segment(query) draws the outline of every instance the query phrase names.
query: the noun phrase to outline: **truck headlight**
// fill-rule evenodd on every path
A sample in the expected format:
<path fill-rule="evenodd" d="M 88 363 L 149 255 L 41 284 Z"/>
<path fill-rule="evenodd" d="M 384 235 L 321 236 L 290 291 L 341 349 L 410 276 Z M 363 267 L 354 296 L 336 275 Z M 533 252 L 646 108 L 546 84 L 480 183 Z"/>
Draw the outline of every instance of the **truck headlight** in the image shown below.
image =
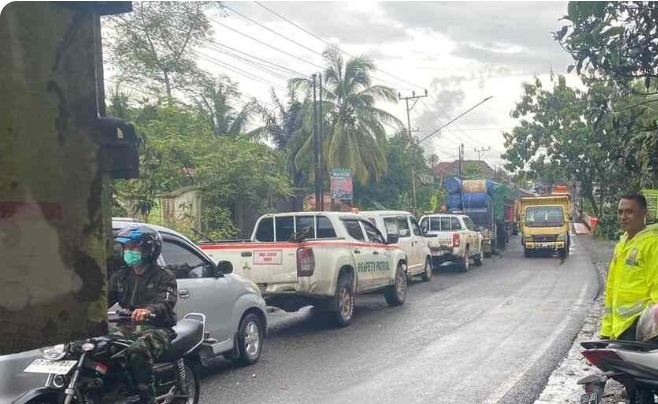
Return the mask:
<path fill-rule="evenodd" d="M 523 241 L 526 242 L 531 242 L 533 241 L 533 237 L 532 236 L 524 235 L 523 237 Z"/>
<path fill-rule="evenodd" d="M 557 236 L 557 241 L 562 241 L 566 242 L 567 240 L 567 233 L 565 232 L 566 233 L 562 233 Z"/>

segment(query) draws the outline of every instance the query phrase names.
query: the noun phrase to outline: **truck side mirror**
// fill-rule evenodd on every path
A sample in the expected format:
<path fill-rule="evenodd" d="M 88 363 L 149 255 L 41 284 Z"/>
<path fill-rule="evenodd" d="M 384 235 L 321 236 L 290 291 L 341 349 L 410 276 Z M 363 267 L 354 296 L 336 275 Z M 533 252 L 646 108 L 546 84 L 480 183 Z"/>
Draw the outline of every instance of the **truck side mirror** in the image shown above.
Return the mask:
<path fill-rule="evenodd" d="M 105 168 L 109 173 L 112 179 L 133 179 L 139 177 L 139 146 L 141 143 L 141 139 L 136 133 L 133 125 L 121 119 L 110 117 L 100 117 L 98 121 L 101 139 L 101 152 L 105 159 Z"/>

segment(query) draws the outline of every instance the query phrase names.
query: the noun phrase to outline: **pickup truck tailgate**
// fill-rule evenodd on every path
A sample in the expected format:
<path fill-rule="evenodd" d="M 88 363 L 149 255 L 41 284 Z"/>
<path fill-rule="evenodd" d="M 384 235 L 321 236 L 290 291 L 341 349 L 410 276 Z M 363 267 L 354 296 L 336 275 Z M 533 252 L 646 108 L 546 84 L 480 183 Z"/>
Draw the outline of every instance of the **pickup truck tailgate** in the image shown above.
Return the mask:
<path fill-rule="evenodd" d="M 428 234 L 435 234 L 437 237 L 428 238 L 428 244 L 430 248 L 434 249 L 443 248 L 441 247 L 448 248 L 453 248 L 453 232 L 431 232 Z"/>
<path fill-rule="evenodd" d="M 201 244 L 201 249 L 212 258 L 214 262 L 222 261 L 229 261 L 233 266 L 234 273 L 247 278 L 258 284 L 270 283 L 297 283 L 297 266 L 296 255 L 299 244 L 289 243 L 226 243 L 224 244 Z"/>

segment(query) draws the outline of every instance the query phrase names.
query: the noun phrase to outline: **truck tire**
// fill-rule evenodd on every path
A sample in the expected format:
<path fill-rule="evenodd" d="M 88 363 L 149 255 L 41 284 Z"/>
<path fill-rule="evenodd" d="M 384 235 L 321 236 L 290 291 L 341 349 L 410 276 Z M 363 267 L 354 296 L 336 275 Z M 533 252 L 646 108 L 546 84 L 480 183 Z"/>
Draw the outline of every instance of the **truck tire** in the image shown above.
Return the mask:
<path fill-rule="evenodd" d="M 432 279 L 433 271 L 433 267 L 432 262 L 430 257 L 426 258 L 425 266 L 425 270 L 424 271 L 421 275 L 421 279 L 426 282 L 428 282 Z"/>
<path fill-rule="evenodd" d="M 354 311 L 353 277 L 348 273 L 342 273 L 338 280 L 335 295 L 332 300 L 332 306 L 331 311 L 332 315 L 331 320 L 336 326 L 345 327 L 351 324 Z"/>
<path fill-rule="evenodd" d="M 474 264 L 477 266 L 481 266 L 482 264 L 482 258 L 483 254 L 482 249 L 482 245 L 480 245 L 479 252 L 474 258 Z"/>
<path fill-rule="evenodd" d="M 465 251 L 464 257 L 461 260 L 460 265 L 462 272 L 468 272 L 470 268 L 470 252 L 468 246 Z"/>
<path fill-rule="evenodd" d="M 525 258 L 529 258 L 531 254 L 530 250 L 524 247 L 524 256 Z"/>
<path fill-rule="evenodd" d="M 407 277 L 403 268 L 402 264 L 398 264 L 396 271 L 395 284 L 389 287 L 388 287 L 384 294 L 386 302 L 391 306 L 398 306 L 404 304 L 407 294 Z"/>
<path fill-rule="evenodd" d="M 569 255 L 569 244 L 566 244 L 565 248 L 560 249 L 559 252 L 559 257 L 562 259 L 566 259 Z"/>

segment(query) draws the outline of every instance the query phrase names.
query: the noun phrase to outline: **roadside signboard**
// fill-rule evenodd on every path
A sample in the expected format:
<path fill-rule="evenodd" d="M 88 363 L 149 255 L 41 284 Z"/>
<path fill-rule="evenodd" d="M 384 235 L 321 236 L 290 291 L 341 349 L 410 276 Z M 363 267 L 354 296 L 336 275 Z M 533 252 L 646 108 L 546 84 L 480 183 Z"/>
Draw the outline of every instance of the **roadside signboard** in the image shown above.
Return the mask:
<path fill-rule="evenodd" d="M 340 200 L 353 200 L 353 190 L 352 173 L 350 169 L 340 168 L 334 168 L 330 170 L 331 174 L 331 194 L 333 199 Z"/>

